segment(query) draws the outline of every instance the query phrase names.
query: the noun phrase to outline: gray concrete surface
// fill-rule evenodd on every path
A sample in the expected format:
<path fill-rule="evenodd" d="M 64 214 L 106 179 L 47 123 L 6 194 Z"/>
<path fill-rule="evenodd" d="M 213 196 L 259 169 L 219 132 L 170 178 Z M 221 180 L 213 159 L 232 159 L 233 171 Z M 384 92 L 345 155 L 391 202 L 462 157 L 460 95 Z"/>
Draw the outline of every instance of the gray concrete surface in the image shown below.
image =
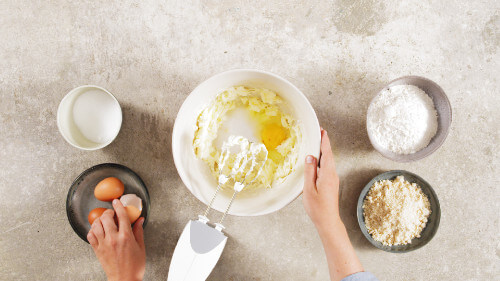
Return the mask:
<path fill-rule="evenodd" d="M 146 229 L 147 261 L 146 280 L 165 280 L 173 249 L 184 224 L 205 207 L 184 187 L 176 172 L 171 155 L 171 130 L 177 112 L 182 102 L 196 85 L 216 73 L 235 68 L 258 68 L 282 75 L 301 89 L 313 105 L 323 126 L 331 133 L 341 179 L 341 212 L 353 243 L 365 268 L 384 280 L 494 280 L 500 275 L 499 188 L 500 83 L 499 78 L 500 5 L 498 1 L 440 1 L 436 0 L 388 1 L 365 0 L 307 1 L 0 1 L 0 280 L 101 280 L 105 277 L 89 246 L 74 234 L 65 215 L 65 199 L 69 185 L 78 174 L 90 166 L 105 162 L 121 163 L 135 170 L 148 185 L 152 202 L 150 223 Z M 317 233 L 304 211 L 300 198 L 274 214 L 258 217 L 229 217 L 226 224 L 230 239 L 222 258 L 209 280 L 328 280 L 327 265 Z M 423 75 L 443 86 L 453 106 L 453 124 L 445 144 L 429 158 L 402 165 L 382 158 L 370 145 L 365 129 L 365 115 L 369 101 L 386 82 L 403 75 Z M 361 188 L 376 174 L 391 169 L 405 169 L 419 174 L 434 186 L 442 206 L 441 225 L 436 237 L 424 248 L 408 254 L 393 254 L 382 252 L 371 246 L 362 235 L 355 219 L 355 204 Z M 80 151 L 68 145 L 58 133 L 55 116 L 59 101 L 70 89 L 83 84 L 95 84 L 106 88 L 116 95 L 123 107 L 124 123 L 118 138 L 107 148 L 93 152 Z"/>

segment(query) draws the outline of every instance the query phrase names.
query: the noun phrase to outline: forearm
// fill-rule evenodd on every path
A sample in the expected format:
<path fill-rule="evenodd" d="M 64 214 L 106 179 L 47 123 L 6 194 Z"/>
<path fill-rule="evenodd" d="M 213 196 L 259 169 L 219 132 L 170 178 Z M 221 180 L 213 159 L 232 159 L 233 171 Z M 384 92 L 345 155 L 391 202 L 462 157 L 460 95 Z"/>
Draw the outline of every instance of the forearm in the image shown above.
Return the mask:
<path fill-rule="evenodd" d="M 131 277 L 127 279 L 119 278 L 108 278 L 107 277 L 108 281 L 142 281 L 142 278 L 136 277 L 138 278 Z"/>
<path fill-rule="evenodd" d="M 340 218 L 336 218 L 328 222 L 328 224 L 317 227 L 326 254 L 331 280 L 340 280 L 345 277 L 354 273 L 363 271 L 363 268 L 356 254 L 348 236 L 346 229 Z"/>

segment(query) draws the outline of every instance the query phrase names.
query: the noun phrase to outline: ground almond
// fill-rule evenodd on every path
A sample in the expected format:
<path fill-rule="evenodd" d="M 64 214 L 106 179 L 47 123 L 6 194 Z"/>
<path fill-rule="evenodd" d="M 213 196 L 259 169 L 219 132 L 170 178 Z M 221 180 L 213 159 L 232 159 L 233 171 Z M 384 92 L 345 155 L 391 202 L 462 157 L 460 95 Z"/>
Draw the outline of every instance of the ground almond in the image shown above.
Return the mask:
<path fill-rule="evenodd" d="M 371 236 L 376 240 L 387 246 L 409 244 L 413 238 L 418 238 L 425 227 L 431 212 L 429 200 L 417 184 L 406 181 L 403 176 L 399 176 L 392 180 L 384 180 L 376 182 L 370 189 L 363 203 L 363 212 L 365 219 L 365 224 Z"/>

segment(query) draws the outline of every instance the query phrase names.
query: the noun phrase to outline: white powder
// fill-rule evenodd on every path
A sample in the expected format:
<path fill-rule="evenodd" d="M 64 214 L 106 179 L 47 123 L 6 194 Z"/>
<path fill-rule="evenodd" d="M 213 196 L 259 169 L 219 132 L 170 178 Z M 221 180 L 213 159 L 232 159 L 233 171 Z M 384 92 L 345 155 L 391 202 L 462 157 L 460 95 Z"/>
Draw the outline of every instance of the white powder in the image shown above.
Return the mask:
<path fill-rule="evenodd" d="M 108 94 L 100 90 L 90 90 L 81 94 L 76 99 L 73 106 L 73 119 L 75 124 L 83 135 L 89 140 L 96 143 L 106 143 L 112 141 L 113 139 L 119 132 L 122 120 L 122 114 L 118 102 Z"/>
<path fill-rule="evenodd" d="M 383 148 L 399 154 L 412 154 L 426 147 L 437 132 L 438 125 L 437 114 L 432 100 L 424 91 L 417 87 L 412 85 L 396 85 L 382 91 L 374 100 L 368 110 L 367 127 L 374 141 Z"/>

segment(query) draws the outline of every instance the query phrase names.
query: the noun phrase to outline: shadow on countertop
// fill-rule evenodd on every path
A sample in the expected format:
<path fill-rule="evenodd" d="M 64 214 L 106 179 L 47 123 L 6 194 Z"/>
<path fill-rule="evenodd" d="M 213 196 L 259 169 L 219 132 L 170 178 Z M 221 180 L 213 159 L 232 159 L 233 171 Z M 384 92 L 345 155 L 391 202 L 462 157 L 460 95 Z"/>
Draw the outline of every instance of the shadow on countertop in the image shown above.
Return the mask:
<path fill-rule="evenodd" d="M 340 63 L 336 70 L 331 72 L 320 74 L 319 81 L 332 81 L 324 84 L 318 90 L 324 93 L 322 98 L 312 97 L 311 102 L 315 109 L 320 125 L 329 132 L 334 153 L 348 154 L 370 152 L 373 148 L 369 140 L 366 128 L 366 117 L 369 104 L 372 99 L 384 85 L 377 77 L 376 73 L 369 73 L 359 72 L 355 70 L 346 63 Z"/>
<path fill-rule="evenodd" d="M 368 169 L 365 168 L 361 169 L 353 170 L 340 179 L 340 216 L 345 225 L 352 243 L 355 248 L 360 248 L 370 250 L 376 250 L 364 236 L 361 231 L 357 219 L 357 205 L 360 193 L 366 184 L 373 178 L 384 171 L 377 169 Z"/>
<path fill-rule="evenodd" d="M 148 187 L 150 193 L 157 191 L 158 183 L 157 179 L 162 177 L 166 178 L 179 180 L 175 168 L 171 151 L 171 136 L 173 124 L 173 120 L 169 120 L 167 116 L 161 112 L 152 112 L 132 104 L 122 104 L 123 120 L 121 131 L 113 144 L 103 149 L 104 153 L 111 154 L 113 159 L 119 163 L 123 164 L 136 171 L 143 179 Z"/>
<path fill-rule="evenodd" d="M 124 165 L 135 171 L 144 181 L 148 189 L 151 200 L 151 209 L 148 223 L 144 231 L 148 267 L 146 276 L 167 276 L 170 262 L 175 246 L 185 224 L 199 210 L 203 209 L 200 202 L 186 189 L 179 176 L 175 167 L 172 154 L 172 130 L 178 108 L 189 92 L 183 89 L 182 94 L 176 95 L 175 100 L 169 95 L 153 97 L 147 97 L 139 103 L 127 101 L 121 101 L 123 120 L 119 135 L 112 144 L 104 148 L 103 152 L 109 156 L 110 161 Z"/>

